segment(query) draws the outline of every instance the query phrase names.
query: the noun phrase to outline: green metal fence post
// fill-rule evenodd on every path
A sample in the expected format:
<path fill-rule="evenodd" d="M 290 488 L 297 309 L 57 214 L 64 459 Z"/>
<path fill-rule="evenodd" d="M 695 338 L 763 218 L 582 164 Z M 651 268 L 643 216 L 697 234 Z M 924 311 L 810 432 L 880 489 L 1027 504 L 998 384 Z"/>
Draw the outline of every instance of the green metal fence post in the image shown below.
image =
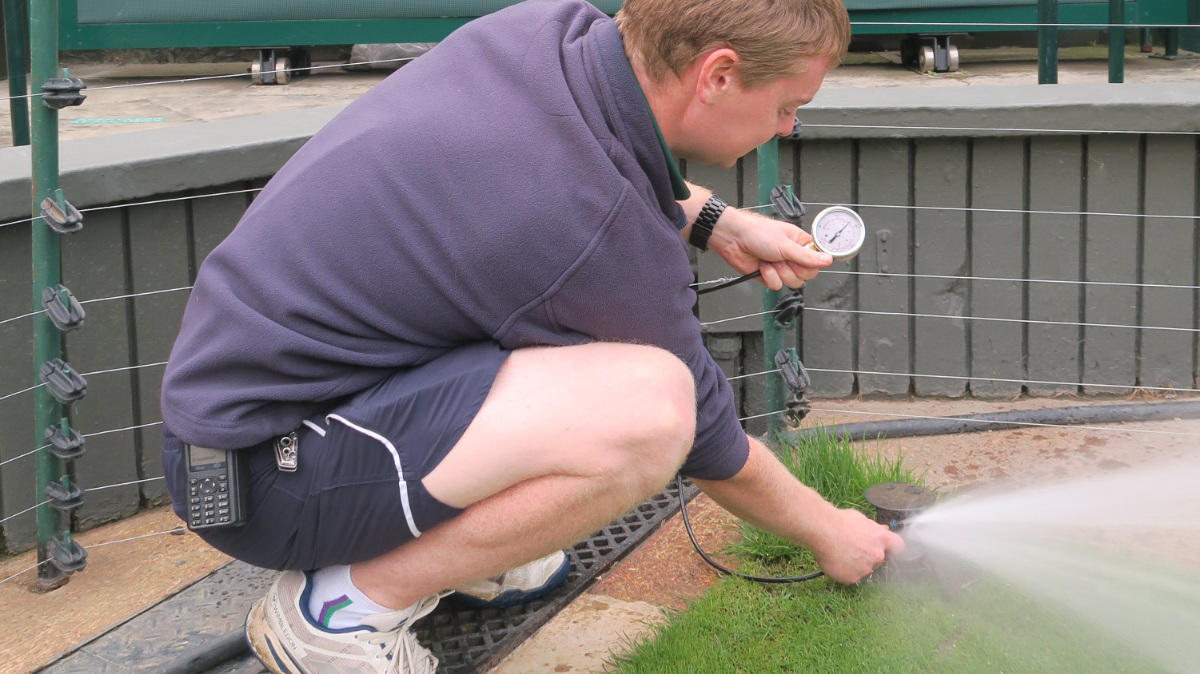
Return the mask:
<path fill-rule="evenodd" d="M 774 138 L 757 148 L 758 204 L 770 204 L 771 189 L 779 182 L 778 138 Z M 779 300 L 780 292 L 763 289 L 762 294 L 762 304 L 764 312 L 763 319 L 764 360 L 765 370 L 770 371 L 775 369 L 774 360 L 776 352 L 782 348 L 782 330 L 775 324 L 773 312 Z M 782 378 L 778 375 L 765 377 L 767 412 L 773 412 L 783 409 L 785 399 Z M 767 418 L 767 439 L 772 442 L 783 430 L 782 415 L 774 414 Z"/>
<path fill-rule="evenodd" d="M 1038 32 L 1038 70 L 1039 84 L 1057 84 L 1057 62 L 1058 52 L 1057 29 L 1053 24 L 1058 24 L 1057 0 L 1038 0 L 1037 9 L 1039 27 Z"/>
<path fill-rule="evenodd" d="M 30 99 L 35 101 L 30 110 L 32 134 L 32 188 L 34 220 L 31 224 L 32 242 L 33 302 L 35 312 L 41 310 L 41 294 L 44 288 L 58 284 L 61 277 L 59 235 L 38 217 L 42 200 L 55 194 L 58 187 L 58 112 L 38 99 Z M 58 0 L 33 0 L 30 8 L 31 64 L 32 91 L 38 92 L 45 81 L 58 76 Z M 51 562 L 51 541 L 69 526 L 69 517 L 61 517 L 57 510 L 44 504 L 37 508 L 38 570 L 37 588 L 45 592 L 65 584 L 68 577 Z M 40 378 L 40 364 L 62 356 L 62 342 L 60 334 L 44 312 L 34 316 L 34 378 Z M 53 397 L 45 385 L 35 390 L 35 447 L 45 443 L 44 430 L 52 424 L 58 424 L 65 414 L 62 404 Z M 36 453 L 36 472 L 37 498 L 42 500 L 47 484 L 60 480 L 62 473 L 61 461 L 48 450 Z"/>
<path fill-rule="evenodd" d="M 29 145 L 29 111 L 27 95 L 27 56 L 28 52 L 26 0 L 3 0 L 6 52 L 9 86 L 11 125 L 14 146 Z"/>
<path fill-rule="evenodd" d="M 1125 31 L 1123 27 L 1125 23 L 1125 13 L 1124 0 L 1109 0 L 1109 20 L 1108 41 L 1108 83 L 1123 83 L 1123 66 L 1125 39 Z"/>

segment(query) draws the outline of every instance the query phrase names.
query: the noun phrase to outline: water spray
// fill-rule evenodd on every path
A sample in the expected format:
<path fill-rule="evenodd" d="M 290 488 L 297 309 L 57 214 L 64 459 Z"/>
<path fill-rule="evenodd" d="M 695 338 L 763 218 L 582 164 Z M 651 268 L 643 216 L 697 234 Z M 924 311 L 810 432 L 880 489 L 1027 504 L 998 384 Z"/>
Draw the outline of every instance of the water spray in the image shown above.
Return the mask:
<path fill-rule="evenodd" d="M 919 545 L 919 568 L 929 569 L 940 586 L 954 579 L 955 572 L 967 572 L 1044 605 L 1049 611 L 1090 625 L 1109 642 L 1117 642 L 1169 672 L 1195 672 L 1200 659 L 1200 518 L 1200 458 L 1187 454 L 1174 462 L 1139 466 L 1061 482 L 1022 487 L 996 486 L 945 500 L 918 513 L 905 512 L 913 506 L 901 498 L 884 499 L 883 506 L 896 505 L 907 546 Z"/>

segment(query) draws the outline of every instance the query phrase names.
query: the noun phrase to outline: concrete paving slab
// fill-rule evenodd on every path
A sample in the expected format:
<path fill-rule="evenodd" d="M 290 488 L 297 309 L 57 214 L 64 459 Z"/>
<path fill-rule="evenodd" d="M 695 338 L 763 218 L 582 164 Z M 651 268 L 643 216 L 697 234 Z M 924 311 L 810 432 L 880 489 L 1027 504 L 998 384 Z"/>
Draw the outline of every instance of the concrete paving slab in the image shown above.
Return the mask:
<path fill-rule="evenodd" d="M 613 661 L 614 653 L 624 652 L 630 645 L 653 634 L 654 625 L 665 622 L 664 608 L 648 602 L 623 600 L 599 594 L 588 593 L 570 604 L 498 666 L 491 670 L 492 674 L 526 674 L 532 672 L 603 672 Z"/>
<path fill-rule="evenodd" d="M 5 609 L 0 624 L 0 653 L 5 654 L 1 671 L 29 671 L 74 650 L 181 591 L 231 560 L 190 533 L 161 534 L 183 526 L 168 508 L 160 508 L 76 535 L 75 540 L 88 549 L 88 568 L 72 576 L 65 586 L 46 594 L 34 593 L 35 572 L 30 571 L 0 585 L 0 605 Z M 37 564 L 35 551 L 0 560 L 0 580 Z M 84 671 L 98 671 L 90 664 L 81 666 Z"/>
<path fill-rule="evenodd" d="M 276 572 L 251 566 L 242 562 L 231 562 L 167 601 L 163 602 L 84 646 L 78 651 L 45 669 L 46 674 L 65 674 L 87 670 L 96 660 L 110 663 L 108 671 L 127 673 L 168 671 L 180 663 L 221 658 L 214 651 L 241 652 L 244 647 L 239 632 L 251 604 L 263 594 L 276 577 Z M 198 665 L 197 670 L 208 668 Z"/>

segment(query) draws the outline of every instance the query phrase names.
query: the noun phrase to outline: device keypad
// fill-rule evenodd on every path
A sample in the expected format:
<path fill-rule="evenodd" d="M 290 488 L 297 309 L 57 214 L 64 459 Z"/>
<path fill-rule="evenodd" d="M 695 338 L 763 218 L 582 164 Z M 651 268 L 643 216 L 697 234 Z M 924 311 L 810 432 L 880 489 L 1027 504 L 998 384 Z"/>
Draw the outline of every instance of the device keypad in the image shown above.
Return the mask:
<path fill-rule="evenodd" d="M 221 525 L 229 523 L 231 515 L 228 482 L 227 476 L 223 474 L 218 476 L 206 477 L 192 477 L 189 481 L 189 520 L 193 527 Z"/>

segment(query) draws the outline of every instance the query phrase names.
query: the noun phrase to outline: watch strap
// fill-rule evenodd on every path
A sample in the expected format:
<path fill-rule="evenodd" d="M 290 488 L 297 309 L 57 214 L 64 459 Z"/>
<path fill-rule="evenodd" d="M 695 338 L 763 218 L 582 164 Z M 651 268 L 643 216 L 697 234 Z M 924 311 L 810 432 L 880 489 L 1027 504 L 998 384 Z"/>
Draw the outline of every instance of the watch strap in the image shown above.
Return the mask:
<path fill-rule="evenodd" d="M 706 201 L 702 207 L 696 219 L 692 224 L 689 237 L 689 243 L 701 250 L 707 250 L 708 241 L 719 218 L 728 205 L 727 203 L 715 195 L 711 195 Z"/>

